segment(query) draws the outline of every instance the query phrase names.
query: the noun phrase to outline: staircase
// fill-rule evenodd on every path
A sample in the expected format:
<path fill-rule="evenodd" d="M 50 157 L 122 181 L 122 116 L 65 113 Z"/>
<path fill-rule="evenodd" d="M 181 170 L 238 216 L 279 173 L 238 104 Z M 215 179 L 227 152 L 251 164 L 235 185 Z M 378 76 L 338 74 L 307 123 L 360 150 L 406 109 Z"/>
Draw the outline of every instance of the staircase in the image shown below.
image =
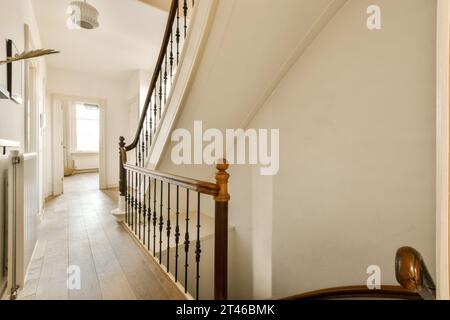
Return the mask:
<path fill-rule="evenodd" d="M 228 192 L 229 166 L 225 160 L 216 165 L 215 183 L 160 172 L 156 169 L 180 111 L 184 106 L 185 99 L 195 71 L 196 60 L 201 59 L 203 47 L 208 35 L 208 27 L 214 13 L 216 1 L 173 0 L 168 15 L 168 20 L 161 49 L 135 136 L 131 143 L 127 144 L 122 136 L 119 141 L 120 153 L 120 198 L 119 209 L 113 212 L 130 234 L 185 295 L 187 299 L 201 299 L 206 297 L 205 279 L 212 277 L 214 300 L 224 300 L 228 299 L 228 271 L 229 244 L 228 204 L 231 198 Z M 368 298 L 395 299 L 435 299 L 434 285 L 419 253 L 406 248 L 397 255 L 397 279 L 402 286 L 385 286 L 378 290 L 370 290 L 362 286 L 334 288 L 307 293 L 292 297 L 287 300 Z M 340 6 L 330 6 L 313 29 L 317 34 Z M 420 284 L 417 279 L 425 279 Z"/>
<path fill-rule="evenodd" d="M 173 90 L 178 78 L 182 77 L 183 67 L 189 68 L 189 62 L 185 63 L 187 46 L 185 44 L 189 37 L 190 25 L 197 7 L 192 0 L 173 0 L 171 6 L 161 49 L 134 140 L 127 146 L 124 138 L 120 137 L 120 200 L 119 209 L 113 212 L 117 219 L 122 221 L 125 227 L 154 260 L 159 265 L 163 268 L 188 299 L 200 299 L 204 286 L 200 283 L 204 273 L 212 273 L 207 267 L 213 265 L 214 299 L 227 299 L 228 249 L 228 202 L 230 198 L 228 191 L 228 165 L 225 160 L 217 165 L 216 183 L 196 180 L 164 173 L 149 169 L 149 160 L 154 150 L 157 139 L 162 135 L 161 131 L 168 122 Z M 214 202 L 214 219 L 203 212 L 211 206 L 201 204 Z M 204 247 L 214 247 L 214 257 L 211 256 L 212 248 L 205 251 Z M 177 103 L 173 117 L 181 104 Z M 214 242 L 210 245 L 212 237 Z M 165 130 L 170 134 L 170 129 Z"/>

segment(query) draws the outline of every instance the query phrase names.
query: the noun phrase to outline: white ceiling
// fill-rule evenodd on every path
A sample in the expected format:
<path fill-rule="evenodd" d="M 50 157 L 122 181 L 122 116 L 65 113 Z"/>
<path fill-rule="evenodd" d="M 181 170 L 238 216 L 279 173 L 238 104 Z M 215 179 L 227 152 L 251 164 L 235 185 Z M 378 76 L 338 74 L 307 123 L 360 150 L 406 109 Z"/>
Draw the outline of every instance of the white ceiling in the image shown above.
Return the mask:
<path fill-rule="evenodd" d="M 48 57 L 47 62 L 48 66 L 62 69 L 73 70 L 123 80 L 127 79 L 133 70 L 153 70 L 159 52 L 166 23 L 167 16 L 166 12 L 145 4 L 137 0 L 88 0 L 88 2 L 96 7 L 100 13 L 100 27 L 95 30 L 69 30 L 66 26 L 67 15 L 66 10 L 71 0 L 33 0 L 33 4 L 40 31 L 44 48 L 60 50 L 61 54 Z"/>

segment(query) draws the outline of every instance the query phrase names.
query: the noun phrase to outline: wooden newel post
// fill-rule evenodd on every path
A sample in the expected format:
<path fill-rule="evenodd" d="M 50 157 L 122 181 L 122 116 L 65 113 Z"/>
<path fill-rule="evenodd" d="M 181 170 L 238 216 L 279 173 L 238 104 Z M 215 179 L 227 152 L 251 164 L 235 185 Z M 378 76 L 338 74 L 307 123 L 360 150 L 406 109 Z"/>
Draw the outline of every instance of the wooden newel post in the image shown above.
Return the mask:
<path fill-rule="evenodd" d="M 215 199 L 215 240 L 214 263 L 214 282 L 215 300 L 227 300 L 228 272 L 228 203 L 230 199 L 230 196 L 228 192 L 228 185 L 229 175 L 226 171 L 229 167 L 228 163 L 224 160 L 215 166 L 217 170 L 216 177 L 216 184 L 220 187 L 219 192 Z"/>
<path fill-rule="evenodd" d="M 126 175 L 126 171 L 124 167 L 124 165 L 127 161 L 126 156 L 125 143 L 125 139 L 122 135 L 119 139 L 120 152 L 120 156 L 119 181 L 119 186 L 120 196 L 124 197 L 126 196 L 127 186 Z"/>

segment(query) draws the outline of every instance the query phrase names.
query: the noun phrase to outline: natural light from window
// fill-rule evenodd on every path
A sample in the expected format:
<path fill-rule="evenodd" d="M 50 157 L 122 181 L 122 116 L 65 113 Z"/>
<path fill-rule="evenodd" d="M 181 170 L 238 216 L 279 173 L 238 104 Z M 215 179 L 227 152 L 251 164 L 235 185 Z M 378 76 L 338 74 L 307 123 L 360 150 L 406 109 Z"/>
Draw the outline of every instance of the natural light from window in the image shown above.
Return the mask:
<path fill-rule="evenodd" d="M 76 104 L 76 144 L 78 152 L 99 152 L 99 122 L 100 118 L 99 107 L 95 105 L 85 104 Z"/>

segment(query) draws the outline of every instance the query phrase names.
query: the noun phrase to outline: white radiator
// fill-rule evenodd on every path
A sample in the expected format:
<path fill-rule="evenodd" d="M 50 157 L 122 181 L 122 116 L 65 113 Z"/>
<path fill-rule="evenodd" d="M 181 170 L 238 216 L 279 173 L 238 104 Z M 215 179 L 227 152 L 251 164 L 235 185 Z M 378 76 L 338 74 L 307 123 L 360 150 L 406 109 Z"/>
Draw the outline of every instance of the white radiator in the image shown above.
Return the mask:
<path fill-rule="evenodd" d="M 8 238 L 7 227 L 8 223 L 7 216 L 7 203 L 8 193 L 7 188 L 9 161 L 9 157 L 4 155 L 0 155 L 0 297 L 1 297 L 6 288 L 7 280 L 7 272 Z"/>
<path fill-rule="evenodd" d="M 8 289 L 14 294 L 19 288 L 23 288 L 25 280 L 26 271 L 30 262 L 37 240 L 37 226 L 39 210 L 37 153 L 24 154 L 20 154 L 16 151 L 12 151 L 9 158 L 8 181 L 8 266 Z"/>
<path fill-rule="evenodd" d="M 72 154 L 73 169 L 77 170 L 91 170 L 98 169 L 99 167 L 99 155 L 94 153 L 90 154 Z"/>

